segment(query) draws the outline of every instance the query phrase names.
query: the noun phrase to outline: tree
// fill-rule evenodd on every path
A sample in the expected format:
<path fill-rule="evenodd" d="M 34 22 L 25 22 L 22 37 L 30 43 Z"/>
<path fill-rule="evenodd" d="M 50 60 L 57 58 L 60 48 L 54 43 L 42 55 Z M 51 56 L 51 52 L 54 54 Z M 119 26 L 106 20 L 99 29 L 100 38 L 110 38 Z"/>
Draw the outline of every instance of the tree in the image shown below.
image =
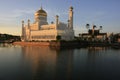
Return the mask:
<path fill-rule="evenodd" d="M 89 29 L 90 25 L 91 24 L 86 24 L 86 28 Z"/>
<path fill-rule="evenodd" d="M 57 35 L 56 38 L 57 40 L 61 40 L 61 36 L 59 35 Z"/>
<path fill-rule="evenodd" d="M 93 29 L 97 27 L 96 25 L 93 25 Z"/>
<path fill-rule="evenodd" d="M 100 26 L 100 30 L 102 30 L 102 26 Z"/>

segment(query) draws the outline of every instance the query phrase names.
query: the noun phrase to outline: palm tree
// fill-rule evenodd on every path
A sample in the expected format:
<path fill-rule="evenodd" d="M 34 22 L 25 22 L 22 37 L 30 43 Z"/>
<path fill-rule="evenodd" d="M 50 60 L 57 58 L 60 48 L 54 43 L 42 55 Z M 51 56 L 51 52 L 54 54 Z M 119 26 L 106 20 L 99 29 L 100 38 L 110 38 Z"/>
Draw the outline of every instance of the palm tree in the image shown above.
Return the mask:
<path fill-rule="evenodd" d="M 56 38 L 59 42 L 61 40 L 61 36 L 59 35 L 57 35 Z"/>
<path fill-rule="evenodd" d="M 100 30 L 102 30 L 102 26 L 100 26 Z"/>
<path fill-rule="evenodd" d="M 95 31 L 96 25 L 93 25 L 92 30 L 92 38 L 96 37 L 95 36 Z"/>
<path fill-rule="evenodd" d="M 93 29 L 97 27 L 96 25 L 93 25 Z"/>
<path fill-rule="evenodd" d="M 89 29 L 90 25 L 91 24 L 86 24 L 86 28 Z"/>

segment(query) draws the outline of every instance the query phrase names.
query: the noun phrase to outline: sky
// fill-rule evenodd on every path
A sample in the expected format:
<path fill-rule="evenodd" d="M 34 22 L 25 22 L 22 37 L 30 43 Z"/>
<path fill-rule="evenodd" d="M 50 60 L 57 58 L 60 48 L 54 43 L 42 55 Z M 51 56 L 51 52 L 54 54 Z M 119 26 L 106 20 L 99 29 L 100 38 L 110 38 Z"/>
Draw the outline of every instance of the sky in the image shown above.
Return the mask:
<path fill-rule="evenodd" d="M 31 25 L 34 21 L 34 13 L 42 6 L 43 9 L 47 12 L 48 18 L 48 23 L 50 23 L 53 21 L 55 21 L 55 16 L 58 15 L 59 15 L 59 20 L 62 22 L 67 23 L 68 17 L 69 7 L 72 6 L 74 7 L 74 28 L 76 37 L 79 33 L 83 33 L 88 31 L 87 30 L 85 26 L 86 24 L 90 24 L 90 27 L 91 29 L 93 24 L 97 26 L 97 29 L 99 29 L 99 26 L 103 26 L 103 30 L 102 28 L 101 32 L 106 32 L 110 33 L 111 32 L 116 33 L 120 33 L 120 0 L 0 0 L 0 33 L 5 33 L 15 35 L 21 35 L 21 30 L 22 26 L 21 21 L 24 20 L 27 25 L 27 20 L 30 19 L 31 21 Z"/>

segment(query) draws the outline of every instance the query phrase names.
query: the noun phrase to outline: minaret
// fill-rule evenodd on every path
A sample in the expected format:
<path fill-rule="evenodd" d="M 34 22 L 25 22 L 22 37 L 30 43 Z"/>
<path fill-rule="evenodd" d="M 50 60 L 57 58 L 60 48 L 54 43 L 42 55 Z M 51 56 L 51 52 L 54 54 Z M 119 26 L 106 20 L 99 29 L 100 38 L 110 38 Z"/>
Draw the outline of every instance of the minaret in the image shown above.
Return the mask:
<path fill-rule="evenodd" d="M 72 5 L 69 9 L 69 28 L 72 29 L 73 29 L 73 9 Z"/>
<path fill-rule="evenodd" d="M 22 21 L 22 27 L 24 27 L 24 21 Z"/>
<path fill-rule="evenodd" d="M 24 31 L 24 21 L 22 21 L 22 33 L 21 37 L 23 41 L 24 40 L 24 36 L 25 38 L 24 34 L 25 36 Z"/>
<path fill-rule="evenodd" d="M 30 30 L 30 20 L 28 18 L 28 27 Z"/>
<path fill-rule="evenodd" d="M 59 22 L 59 17 L 60 16 L 56 15 L 56 29 L 57 29 Z"/>

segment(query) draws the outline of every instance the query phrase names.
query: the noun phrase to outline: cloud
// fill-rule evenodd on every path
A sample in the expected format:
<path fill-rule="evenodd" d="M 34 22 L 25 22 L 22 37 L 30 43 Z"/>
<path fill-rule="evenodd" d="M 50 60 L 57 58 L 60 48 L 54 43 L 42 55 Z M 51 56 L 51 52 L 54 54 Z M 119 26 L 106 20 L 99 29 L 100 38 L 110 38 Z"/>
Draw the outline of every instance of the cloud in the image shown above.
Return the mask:
<path fill-rule="evenodd" d="M 68 15 L 67 11 L 60 11 L 48 9 L 49 10 L 46 10 L 49 16 L 54 16 L 58 15 L 61 16 Z"/>
<path fill-rule="evenodd" d="M 103 19 L 104 16 L 105 18 L 106 13 L 104 12 L 98 12 L 94 13 L 93 17 L 93 21 L 97 21 Z"/>
<path fill-rule="evenodd" d="M 29 14 L 34 13 L 34 10 L 28 9 L 24 10 L 16 10 L 12 11 L 15 13 L 24 14 Z"/>
<path fill-rule="evenodd" d="M 68 12 L 66 11 L 60 12 L 62 11 L 57 10 L 59 11 L 55 10 L 48 9 L 47 11 L 46 9 L 46 11 L 48 15 L 48 22 L 54 21 L 53 22 L 55 21 L 55 16 L 58 15 L 59 16 L 59 20 L 60 22 L 64 22 L 67 23 L 68 17 Z"/>
<path fill-rule="evenodd" d="M 84 20 L 89 21 L 91 23 L 97 22 L 98 21 L 102 21 L 100 20 L 104 19 L 105 15 L 106 17 L 106 12 L 102 11 L 97 11 L 87 14 L 86 15 L 84 18 Z"/>
<path fill-rule="evenodd" d="M 23 15 L 27 14 L 31 14 L 32 12 L 32 15 L 34 11 L 29 9 L 25 9 L 27 10 L 14 10 L 8 13 L 0 13 L 0 23 L 7 23 L 8 22 L 9 23 L 16 20 L 16 18 L 22 17 Z"/>
<path fill-rule="evenodd" d="M 20 19 L 27 15 L 35 13 L 34 12 L 34 11 L 30 9 L 26 9 L 22 10 L 21 9 L 19 10 L 14 10 L 8 13 L 6 12 L 1 12 L 0 15 L 0 32 L 3 33 L 17 34 L 20 34 L 21 26 L 20 28 L 21 24 L 20 26 L 18 22 L 19 22 L 19 18 Z"/>
<path fill-rule="evenodd" d="M 25 19 L 29 17 L 34 17 L 35 9 L 18 9 L 14 10 L 8 12 L 10 13 L 4 12 L 0 13 L 0 25 L 8 25 L 6 24 L 10 25 L 8 24 L 13 24 L 20 19 Z M 48 9 L 46 11 L 48 15 L 48 19 L 49 21 L 53 21 L 54 20 L 56 15 L 59 15 L 60 19 L 64 19 L 69 16 L 67 16 L 68 14 L 66 10 L 66 12 L 64 11 L 65 12 L 60 12 L 59 10 L 59 12 L 54 10 Z M 32 15 L 34 16 L 31 16 Z"/>

